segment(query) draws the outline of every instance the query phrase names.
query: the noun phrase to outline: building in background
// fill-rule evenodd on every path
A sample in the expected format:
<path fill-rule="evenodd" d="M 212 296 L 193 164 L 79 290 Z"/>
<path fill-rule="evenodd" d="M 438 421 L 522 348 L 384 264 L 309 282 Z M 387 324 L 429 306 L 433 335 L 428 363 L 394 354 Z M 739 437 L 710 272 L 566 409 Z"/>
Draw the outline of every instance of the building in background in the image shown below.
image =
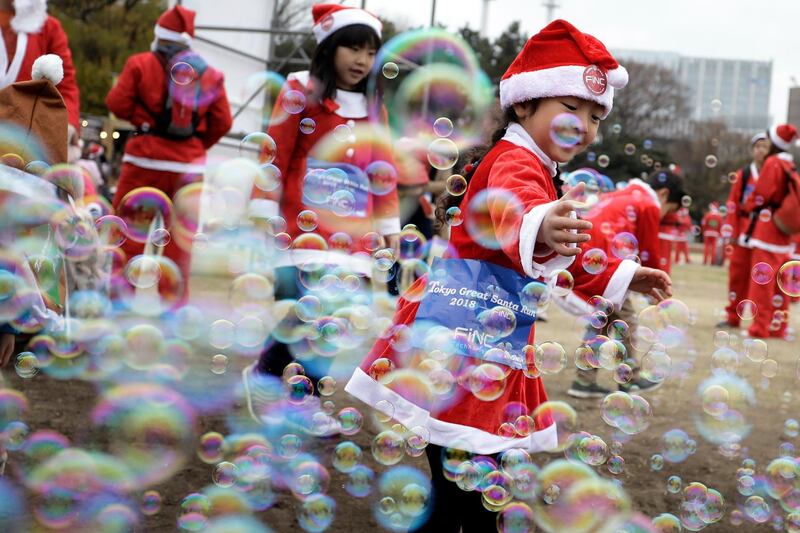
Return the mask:
<path fill-rule="evenodd" d="M 800 125 L 800 86 L 797 86 L 790 88 L 789 93 L 788 114 L 788 122 L 795 125 Z"/>
<path fill-rule="evenodd" d="M 625 60 L 659 65 L 669 68 L 686 88 L 686 96 L 690 111 L 689 120 L 694 121 L 703 121 L 713 119 L 721 119 L 732 129 L 748 133 L 766 130 L 772 122 L 769 113 L 769 101 L 772 73 L 772 62 L 746 60 L 691 57 L 669 52 L 621 49 L 612 51 L 616 57 Z M 798 95 L 798 106 L 800 109 L 800 95 Z"/>

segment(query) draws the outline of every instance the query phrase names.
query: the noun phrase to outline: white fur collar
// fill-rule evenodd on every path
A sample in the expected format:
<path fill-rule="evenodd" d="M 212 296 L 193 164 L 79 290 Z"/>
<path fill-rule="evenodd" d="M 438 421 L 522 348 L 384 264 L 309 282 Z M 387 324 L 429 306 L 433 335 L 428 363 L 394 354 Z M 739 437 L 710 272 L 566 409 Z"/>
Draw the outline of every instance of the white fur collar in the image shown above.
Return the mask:
<path fill-rule="evenodd" d="M 557 163 L 551 160 L 538 146 L 523 127 L 515 122 L 511 122 L 507 128 L 503 140 L 510 142 L 516 145 L 527 149 L 539 158 L 550 171 L 552 177 L 557 174 Z"/>
<path fill-rule="evenodd" d="M 368 104 L 366 96 L 362 93 L 337 89 L 336 93 L 333 100 L 338 106 L 335 113 L 341 117 L 351 119 L 364 118 L 368 116 Z M 296 81 L 308 89 L 310 78 L 309 71 L 300 71 L 298 72 L 290 73 L 287 79 Z"/>
<path fill-rule="evenodd" d="M 759 170 L 755 162 L 751 162 L 750 168 L 751 172 L 751 176 L 754 181 L 757 181 L 759 177 Z"/>
<path fill-rule="evenodd" d="M 779 152 L 777 155 L 778 158 L 789 162 L 793 162 L 794 160 L 793 156 L 791 153 L 787 152 Z"/>
<path fill-rule="evenodd" d="M 37 33 L 42 29 L 47 18 L 47 0 L 14 0 L 14 5 L 15 15 L 11 22 L 12 29 L 18 33 L 25 33 L 32 34 Z"/>
<path fill-rule="evenodd" d="M 644 189 L 659 207 L 661 203 L 657 193 L 650 185 L 638 178 L 634 178 L 628 181 L 628 186 L 632 185 L 636 185 Z"/>

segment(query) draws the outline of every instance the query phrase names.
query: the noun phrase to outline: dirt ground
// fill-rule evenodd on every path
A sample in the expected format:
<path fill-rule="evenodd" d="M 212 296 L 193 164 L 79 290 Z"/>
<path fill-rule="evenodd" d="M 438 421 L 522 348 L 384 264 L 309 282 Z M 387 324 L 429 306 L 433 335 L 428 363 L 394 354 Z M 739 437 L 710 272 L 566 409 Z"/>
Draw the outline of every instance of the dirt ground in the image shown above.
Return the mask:
<path fill-rule="evenodd" d="M 653 411 L 650 428 L 625 443 L 622 449 L 625 465 L 624 473 L 614 477 L 603 467 L 597 468 L 602 476 L 620 479 L 639 511 L 651 516 L 667 512 L 679 515 L 680 496 L 666 492 L 666 479 L 672 475 L 680 476 L 685 483 L 698 481 L 718 490 L 725 497 L 725 517 L 706 531 L 771 531 L 771 527 L 746 522 L 737 528 L 729 520 L 731 511 L 742 506 L 743 498 L 737 494 L 735 473 L 744 457 L 754 458 L 759 472 L 777 455 L 779 445 L 787 439 L 782 435 L 785 419 L 798 416 L 797 387 L 798 342 L 769 341 L 769 356 L 780 364 L 777 374 L 772 379 L 763 378 L 759 365 L 744 357 L 739 371 L 755 389 L 757 405 L 749 419 L 754 426 L 737 457 L 729 458 L 722 455 L 717 447 L 704 440 L 695 427 L 693 415 L 699 412 L 698 384 L 710 375 L 710 364 L 715 328 L 727 294 L 725 269 L 699 266 L 694 256 L 694 264 L 676 266 L 673 275 L 676 295 L 696 313 L 696 323 L 690 328 L 690 345 L 673 358 L 673 367 L 691 362 L 692 368 L 685 378 L 672 377 L 658 390 L 648 395 Z M 103 449 L 103 438 L 86 429 L 87 415 L 97 401 L 97 391 L 94 385 L 79 381 L 57 381 L 43 374 L 29 380 L 22 380 L 11 369 L 2 371 L 6 385 L 24 392 L 32 407 L 26 421 L 32 431 L 47 428 L 61 432 L 77 445 Z M 179 503 L 183 497 L 210 484 L 212 468 L 193 455 L 187 466 L 167 482 L 155 487 L 163 496 L 163 507 L 154 517 L 143 517 L 137 531 L 175 531 Z M 367 531 L 380 529 L 371 512 L 376 502 L 375 492 L 365 499 L 352 498 L 343 489 L 345 476 L 330 468 L 331 480 L 329 493 L 337 501 L 336 517 L 329 531 Z M 601 420 L 598 401 L 569 399 L 564 393 L 574 375 L 569 365 L 563 372 L 544 378 L 550 399 L 568 401 L 579 414 L 579 429 L 601 436 L 610 444 L 613 440 L 611 428 Z M 664 431 L 680 427 L 697 441 L 697 452 L 679 464 L 667 464 L 656 473 L 649 468 L 650 457 L 659 451 L 659 440 Z M 550 312 L 549 321 L 538 326 L 537 341 L 554 340 L 561 342 L 569 355 L 579 343 L 573 319 L 554 307 Z M 274 531 L 298 531 L 296 518 L 298 503 L 288 494 L 280 493 L 274 507 L 255 516 Z M 228 434 L 226 414 L 237 406 L 201 416 L 196 435 L 211 431 Z M 362 431 L 350 438 L 364 450 L 364 462 L 379 475 L 385 468 L 375 462 L 368 452 L 374 431 L 366 424 Z M 245 360 L 232 360 L 223 382 L 209 372 L 209 387 L 234 383 Z M 319 440 L 309 449 L 329 465 L 331 452 L 341 438 Z M 202 294 L 205 299 L 221 292 L 219 281 L 197 279 L 193 285 L 194 295 Z M 363 406 L 339 390 L 332 398 L 338 409 L 347 405 Z M 427 463 L 422 459 L 405 458 L 405 462 L 427 473 Z M 560 455 L 538 454 L 533 460 L 541 466 Z M 607 372 L 601 378 L 607 386 L 612 382 Z M 794 315 L 791 321 L 797 330 L 800 321 Z"/>

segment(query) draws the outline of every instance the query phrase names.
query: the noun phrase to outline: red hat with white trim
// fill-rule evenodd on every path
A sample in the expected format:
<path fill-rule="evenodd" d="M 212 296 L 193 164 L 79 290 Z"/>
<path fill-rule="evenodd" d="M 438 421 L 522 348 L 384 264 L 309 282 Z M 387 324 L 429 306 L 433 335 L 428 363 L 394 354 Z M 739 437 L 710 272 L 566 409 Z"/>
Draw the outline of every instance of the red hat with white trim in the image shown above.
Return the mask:
<path fill-rule="evenodd" d="M 195 11 L 186 8 L 180 5 L 176 6 L 164 12 L 158 19 L 155 29 L 155 38 L 178 42 L 190 46 L 195 33 Z"/>
<path fill-rule="evenodd" d="M 381 37 L 382 25 L 381 21 L 375 16 L 367 11 L 362 9 L 333 4 L 317 4 L 312 7 L 312 13 L 314 24 L 312 29 L 318 44 L 341 28 L 351 25 L 365 25 L 371 28 Z"/>
<path fill-rule="evenodd" d="M 788 151 L 791 147 L 792 143 L 797 139 L 798 135 L 797 128 L 791 124 L 780 124 L 770 128 L 769 133 L 769 137 L 772 143 L 779 147 L 781 150 Z"/>
<path fill-rule="evenodd" d="M 604 118 L 610 113 L 613 103 L 614 90 L 624 88 L 628 82 L 628 73 L 614 58 L 601 41 L 590 35 L 582 32 L 565 20 L 555 20 L 529 39 L 503 76 L 500 83 L 500 101 L 504 109 L 514 104 L 540 98 L 564 96 L 572 96 L 598 103 L 605 108 Z"/>

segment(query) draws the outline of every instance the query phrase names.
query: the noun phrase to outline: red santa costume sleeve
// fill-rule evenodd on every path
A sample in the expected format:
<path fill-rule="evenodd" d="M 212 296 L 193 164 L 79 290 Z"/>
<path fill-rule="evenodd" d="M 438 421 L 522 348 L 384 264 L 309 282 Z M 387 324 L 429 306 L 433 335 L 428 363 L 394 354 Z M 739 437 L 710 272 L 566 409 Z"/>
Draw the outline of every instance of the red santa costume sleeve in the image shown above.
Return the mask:
<path fill-rule="evenodd" d="M 76 77 L 76 73 L 66 33 L 58 20 L 49 15 L 43 30 L 46 41 L 46 49 L 43 53 L 55 54 L 62 58 L 63 64 L 64 77 L 57 87 L 63 98 L 68 111 L 69 121 L 76 129 L 80 129 L 80 95 Z"/>
<path fill-rule="evenodd" d="M 206 129 L 200 136 L 204 148 L 209 149 L 217 143 L 230 129 L 233 123 L 230 106 L 224 84 L 224 78 L 220 73 L 219 86 L 220 93 L 208 109 L 205 119 Z"/>
<path fill-rule="evenodd" d="M 141 78 L 141 71 L 136 60 L 136 56 L 133 56 L 127 60 L 125 65 L 120 74 L 116 83 L 112 88 L 106 98 L 106 104 L 109 110 L 117 117 L 121 119 L 133 122 L 136 127 L 141 126 L 141 122 L 137 124 L 134 120 L 134 114 L 137 109 L 137 104 L 138 100 L 137 96 Z"/>

